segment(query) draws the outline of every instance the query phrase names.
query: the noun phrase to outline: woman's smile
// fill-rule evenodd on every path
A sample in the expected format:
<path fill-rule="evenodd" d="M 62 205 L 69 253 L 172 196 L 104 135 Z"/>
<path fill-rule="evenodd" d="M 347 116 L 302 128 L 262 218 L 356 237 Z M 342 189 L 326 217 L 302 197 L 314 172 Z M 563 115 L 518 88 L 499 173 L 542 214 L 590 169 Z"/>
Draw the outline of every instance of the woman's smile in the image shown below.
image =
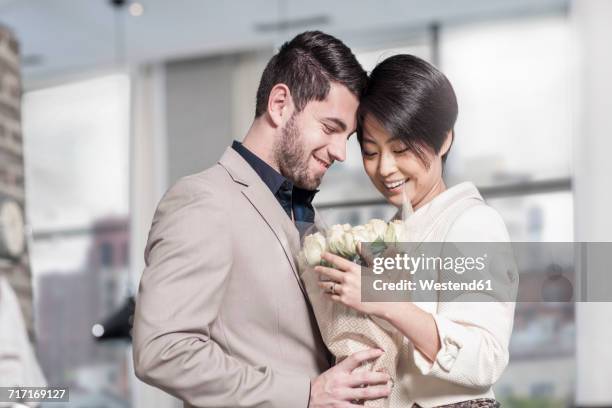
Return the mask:
<path fill-rule="evenodd" d="M 394 194 L 399 193 L 402 191 L 403 187 L 409 180 L 410 179 L 394 179 L 396 180 L 388 181 L 383 181 L 382 183 L 385 187 L 388 192 Z"/>

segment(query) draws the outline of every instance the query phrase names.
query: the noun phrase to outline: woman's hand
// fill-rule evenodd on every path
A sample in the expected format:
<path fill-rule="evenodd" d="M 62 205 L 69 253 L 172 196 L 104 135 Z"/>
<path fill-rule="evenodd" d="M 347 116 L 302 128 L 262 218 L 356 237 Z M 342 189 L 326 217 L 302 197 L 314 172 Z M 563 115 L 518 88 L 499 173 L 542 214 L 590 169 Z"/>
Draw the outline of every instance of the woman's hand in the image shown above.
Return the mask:
<path fill-rule="evenodd" d="M 314 271 L 329 278 L 329 281 L 322 281 L 318 284 L 325 292 L 329 294 L 332 300 L 365 314 L 378 317 L 387 321 L 412 342 L 431 363 L 441 348 L 437 326 L 432 315 L 419 308 L 411 302 L 361 302 L 361 266 L 336 255 L 327 252 L 322 255 L 323 259 L 334 267 L 316 266 Z"/>
<path fill-rule="evenodd" d="M 383 313 L 384 303 L 376 302 L 361 302 L 361 270 L 362 266 L 326 251 L 321 257 L 334 267 L 317 266 L 313 270 L 331 280 L 325 281 L 320 281 L 319 285 L 325 292 L 329 294 L 332 300 L 365 314 L 378 316 Z"/>

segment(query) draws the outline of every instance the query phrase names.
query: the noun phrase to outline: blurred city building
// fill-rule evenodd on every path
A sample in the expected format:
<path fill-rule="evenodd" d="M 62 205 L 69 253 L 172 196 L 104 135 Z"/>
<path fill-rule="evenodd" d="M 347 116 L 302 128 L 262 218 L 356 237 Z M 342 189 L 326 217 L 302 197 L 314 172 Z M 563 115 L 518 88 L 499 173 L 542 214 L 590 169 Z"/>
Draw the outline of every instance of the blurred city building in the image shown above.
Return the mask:
<path fill-rule="evenodd" d="M 99 344 L 92 333 L 92 326 L 113 313 L 128 296 L 129 227 L 127 218 L 109 217 L 95 221 L 92 227 L 90 245 L 85 263 L 75 270 L 46 271 L 37 281 L 37 320 L 38 348 L 41 358 L 41 364 L 50 384 L 70 386 L 71 392 L 71 403 L 86 406 L 86 401 L 92 398 L 91 393 L 105 401 L 106 407 L 122 407 L 129 406 L 130 365 L 127 352 L 128 344 L 120 341 L 116 344 Z M 53 234 L 42 233 L 34 237 L 39 240 L 53 239 Z M 64 231 L 63 235 L 76 232 Z"/>
<path fill-rule="evenodd" d="M 19 43 L 13 34 L 5 27 L 0 24 L 0 187 L 0 199 L 14 199 L 23 210 L 25 206 L 25 199 L 23 145 L 21 117 L 21 84 L 19 58 Z M 33 337 L 32 279 L 30 271 L 30 261 L 27 250 L 16 260 L 10 260 L 0 259 L 0 272 L 7 276 L 16 292 L 24 315 L 29 333 Z"/>

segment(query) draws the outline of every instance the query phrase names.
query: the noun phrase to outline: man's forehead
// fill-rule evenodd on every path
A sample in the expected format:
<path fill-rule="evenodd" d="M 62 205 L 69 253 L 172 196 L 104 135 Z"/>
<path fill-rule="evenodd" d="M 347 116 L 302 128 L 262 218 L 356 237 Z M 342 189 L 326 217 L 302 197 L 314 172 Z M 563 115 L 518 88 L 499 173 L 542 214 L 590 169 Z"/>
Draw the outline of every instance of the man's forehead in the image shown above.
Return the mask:
<path fill-rule="evenodd" d="M 340 127 L 347 129 L 355 127 L 356 123 L 356 115 L 358 104 L 358 99 L 351 94 L 349 98 L 347 95 L 338 96 L 330 95 L 322 101 L 312 101 L 311 108 L 315 114 L 315 116 L 321 120 L 325 120 L 336 123 L 337 125 L 344 124 Z"/>

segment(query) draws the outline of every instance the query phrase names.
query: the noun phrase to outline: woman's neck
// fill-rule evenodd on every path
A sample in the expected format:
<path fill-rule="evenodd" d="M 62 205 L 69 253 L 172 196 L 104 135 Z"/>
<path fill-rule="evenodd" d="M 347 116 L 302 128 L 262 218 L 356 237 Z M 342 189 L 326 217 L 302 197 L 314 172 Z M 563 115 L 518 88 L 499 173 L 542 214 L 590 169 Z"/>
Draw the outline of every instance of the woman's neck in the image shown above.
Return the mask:
<path fill-rule="evenodd" d="M 442 178 L 440 178 L 422 198 L 417 202 L 413 202 L 412 204 L 415 211 L 420 208 L 432 201 L 435 197 L 439 195 L 446 190 L 446 186 Z"/>

